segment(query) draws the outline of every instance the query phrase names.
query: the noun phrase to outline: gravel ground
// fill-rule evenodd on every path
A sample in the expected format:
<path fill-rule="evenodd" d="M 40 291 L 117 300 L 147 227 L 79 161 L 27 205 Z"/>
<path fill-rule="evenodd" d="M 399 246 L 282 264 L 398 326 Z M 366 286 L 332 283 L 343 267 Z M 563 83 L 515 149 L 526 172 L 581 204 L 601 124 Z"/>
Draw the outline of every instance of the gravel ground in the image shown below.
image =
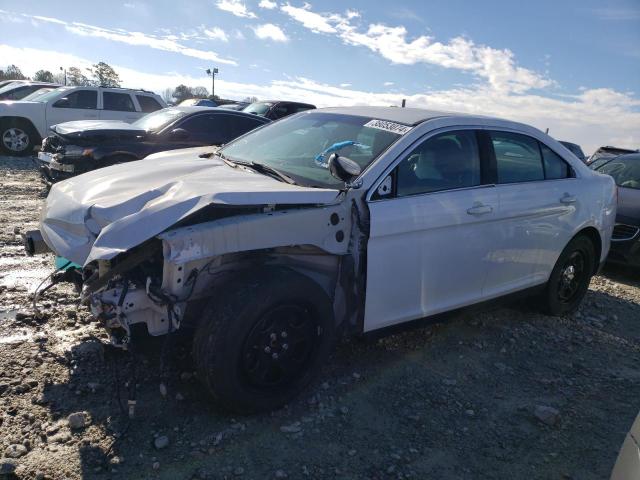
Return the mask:
<path fill-rule="evenodd" d="M 640 407 L 640 274 L 606 269 L 604 276 L 595 277 L 579 314 L 564 318 L 546 317 L 521 304 L 457 318 L 449 322 L 369 342 L 342 342 L 316 385 L 286 408 L 263 416 L 233 417 L 212 404 L 194 377 L 186 342 L 178 341 L 168 349 L 166 369 L 158 368 L 165 343 L 154 339 L 136 356 L 137 408 L 133 421 L 126 417 L 126 380 L 131 378 L 133 361 L 129 353 L 109 349 L 103 333 L 68 286 L 55 286 L 40 299 L 41 316 L 33 315 L 30 293 L 51 270 L 52 256 L 24 257 L 16 231 L 36 227 L 39 205 L 46 194 L 28 160 L 0 158 L 0 458 L 0 474 L 13 471 L 16 478 L 85 479 L 268 479 L 272 478 L 435 479 L 607 479 L 625 435 Z"/>

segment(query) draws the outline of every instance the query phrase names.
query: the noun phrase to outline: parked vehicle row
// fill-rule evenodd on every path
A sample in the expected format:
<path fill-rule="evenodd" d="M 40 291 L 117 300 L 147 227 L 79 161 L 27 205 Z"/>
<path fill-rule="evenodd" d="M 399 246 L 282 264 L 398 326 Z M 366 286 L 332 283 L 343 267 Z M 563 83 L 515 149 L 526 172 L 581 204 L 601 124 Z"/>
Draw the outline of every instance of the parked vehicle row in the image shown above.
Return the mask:
<path fill-rule="evenodd" d="M 616 223 L 612 233 L 611 251 L 607 260 L 613 263 L 639 268 L 640 264 L 640 153 L 630 153 L 613 157 L 601 157 L 591 163 L 590 167 L 596 171 L 609 175 L 613 178 L 618 188 L 618 197 Z"/>
<path fill-rule="evenodd" d="M 235 111 L 204 107 L 170 107 L 147 115 L 131 124 L 120 121 L 109 121 L 91 120 L 68 122 L 52 126 L 53 134 L 43 141 L 41 150 L 37 156 L 40 171 L 47 183 L 53 183 L 92 170 L 110 165 L 141 159 L 153 153 L 168 150 L 209 145 L 222 145 L 251 130 L 269 122 L 268 119 Z"/>
<path fill-rule="evenodd" d="M 21 156 L 32 154 L 34 148 L 48 135 L 50 126 L 73 120 L 122 120 L 130 123 L 151 112 L 167 107 L 160 96 L 149 91 L 114 88 L 92 87 L 61 87 L 38 96 L 29 101 L 0 102 L 0 143 L 5 153 Z"/>
<path fill-rule="evenodd" d="M 137 341 L 141 330 L 156 337 L 180 330 L 193 331 L 193 355 L 199 376 L 215 398 L 228 409 L 244 412 L 274 409 L 288 402 L 313 380 L 339 336 L 377 333 L 516 294 L 537 295 L 539 306 L 552 316 L 575 311 L 587 290 L 590 280 L 607 256 L 616 216 L 616 188 L 613 178 L 593 171 L 555 140 L 535 128 L 501 119 L 406 108 L 353 107 L 307 110 L 257 128 L 220 148 L 209 146 L 155 153 L 142 160 L 102 168 L 53 185 L 44 206 L 39 230 L 25 234 L 28 253 L 52 250 L 82 289 L 82 299 L 109 332 L 113 345 L 124 347 Z M 204 115 L 210 115 L 208 108 L 190 107 Z"/>

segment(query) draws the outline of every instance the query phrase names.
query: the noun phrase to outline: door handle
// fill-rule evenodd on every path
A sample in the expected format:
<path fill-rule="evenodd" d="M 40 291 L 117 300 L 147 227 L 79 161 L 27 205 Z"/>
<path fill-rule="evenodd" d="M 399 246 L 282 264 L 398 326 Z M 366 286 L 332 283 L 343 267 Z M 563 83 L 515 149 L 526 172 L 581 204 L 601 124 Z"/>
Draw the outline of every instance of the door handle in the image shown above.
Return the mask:
<path fill-rule="evenodd" d="M 467 213 L 471 215 L 481 215 L 490 213 L 494 210 L 493 209 L 490 205 L 477 204 L 472 207 L 468 209 L 467 208 Z"/>
<path fill-rule="evenodd" d="M 578 199 L 574 196 L 567 193 L 560 199 L 560 203 L 561 202 L 565 204 L 571 204 L 576 202 L 577 200 Z"/>

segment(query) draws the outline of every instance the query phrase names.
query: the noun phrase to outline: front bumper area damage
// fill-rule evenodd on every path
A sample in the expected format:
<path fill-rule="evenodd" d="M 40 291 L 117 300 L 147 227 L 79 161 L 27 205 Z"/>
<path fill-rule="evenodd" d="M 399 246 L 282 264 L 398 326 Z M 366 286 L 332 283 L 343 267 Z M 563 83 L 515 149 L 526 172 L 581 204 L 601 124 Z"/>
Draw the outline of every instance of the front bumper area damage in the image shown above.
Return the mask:
<path fill-rule="evenodd" d="M 107 329 L 115 346 L 126 348 L 131 340 L 133 325 L 145 325 L 149 335 L 158 336 L 172 333 L 181 328 L 189 304 L 224 294 L 224 277 L 230 274 L 262 265 L 283 265 L 308 275 L 320 284 L 332 298 L 345 299 L 346 293 L 336 294 L 336 290 L 341 287 L 338 277 L 342 258 L 348 254 L 351 232 L 351 214 L 341 205 L 332 206 L 295 208 L 284 210 L 272 210 L 268 207 L 259 213 L 231 216 L 168 230 L 133 252 L 128 252 L 128 258 L 100 261 L 92 273 L 86 267 L 83 299 L 89 305 L 93 314 Z"/>
<path fill-rule="evenodd" d="M 88 299 L 93 316 L 101 322 L 110 335 L 111 343 L 115 346 L 126 348 L 131 340 L 131 329 L 134 324 L 145 324 L 150 335 L 157 336 L 171 333 L 180 328 L 180 322 L 184 313 L 184 304 L 165 303 L 162 298 L 153 299 L 151 292 L 143 289 L 130 287 L 127 282 L 120 282 L 119 286 L 90 295 Z"/>

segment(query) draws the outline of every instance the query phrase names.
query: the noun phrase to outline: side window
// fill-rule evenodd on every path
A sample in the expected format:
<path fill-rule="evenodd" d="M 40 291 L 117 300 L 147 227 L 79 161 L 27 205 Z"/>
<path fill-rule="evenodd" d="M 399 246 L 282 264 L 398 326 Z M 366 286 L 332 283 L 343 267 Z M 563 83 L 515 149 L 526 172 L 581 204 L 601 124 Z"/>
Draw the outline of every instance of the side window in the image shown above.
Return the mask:
<path fill-rule="evenodd" d="M 544 164 L 545 176 L 546 179 L 562 179 L 571 177 L 571 170 L 568 164 L 557 154 L 544 144 L 540 143 L 541 150 Z"/>
<path fill-rule="evenodd" d="M 480 157 L 475 132 L 471 130 L 462 130 L 439 134 L 425 141 L 411 152 L 396 168 L 396 196 L 404 196 L 453 189 L 475 186 L 480 184 L 481 176 Z"/>
<path fill-rule="evenodd" d="M 181 122 L 177 127 L 184 129 L 189 133 L 190 139 L 212 144 L 219 144 L 223 143 L 222 121 L 216 117 L 218 115 L 195 115 Z"/>
<path fill-rule="evenodd" d="M 498 132 L 494 131 L 490 133 L 496 158 L 498 183 L 513 183 L 544 180 L 544 171 L 538 141 L 525 135 L 506 132 Z"/>
<path fill-rule="evenodd" d="M 153 97 L 142 95 L 135 95 L 140 105 L 142 112 L 148 113 L 162 109 L 162 107 Z"/>
<path fill-rule="evenodd" d="M 97 91 L 93 90 L 79 90 L 73 92 L 58 100 L 53 105 L 53 107 L 58 108 L 89 109 L 97 109 Z"/>
<path fill-rule="evenodd" d="M 264 124 L 264 122 L 261 122 L 253 118 L 249 118 L 238 115 L 219 115 L 223 124 L 223 137 L 222 139 L 223 143 L 227 143 L 232 140 Z"/>
<path fill-rule="evenodd" d="M 284 104 L 279 104 L 274 107 L 271 115 L 273 119 L 279 119 L 283 117 L 288 115 L 290 113 L 287 106 Z"/>
<path fill-rule="evenodd" d="M 104 91 L 103 94 L 103 109 L 106 110 L 116 111 L 135 112 L 135 108 L 131 96 L 128 94 L 122 93 L 108 92 Z"/>

